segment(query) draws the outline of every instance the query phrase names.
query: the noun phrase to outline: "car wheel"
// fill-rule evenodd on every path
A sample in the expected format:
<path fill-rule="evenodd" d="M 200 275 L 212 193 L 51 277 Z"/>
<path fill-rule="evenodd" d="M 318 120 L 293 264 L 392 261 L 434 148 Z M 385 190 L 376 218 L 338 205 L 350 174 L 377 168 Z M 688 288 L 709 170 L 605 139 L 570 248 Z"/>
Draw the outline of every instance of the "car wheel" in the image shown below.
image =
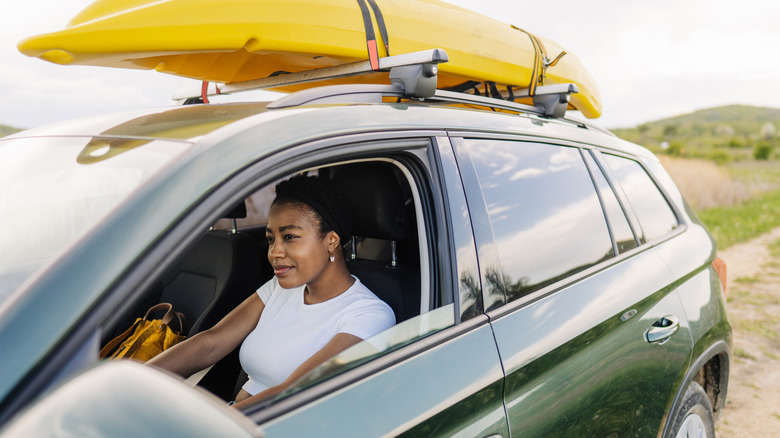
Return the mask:
<path fill-rule="evenodd" d="M 681 404 L 673 417 L 673 426 L 671 436 L 678 438 L 715 438 L 714 419 L 711 404 L 707 395 L 703 388 L 697 382 L 692 382 L 687 389 Z"/>

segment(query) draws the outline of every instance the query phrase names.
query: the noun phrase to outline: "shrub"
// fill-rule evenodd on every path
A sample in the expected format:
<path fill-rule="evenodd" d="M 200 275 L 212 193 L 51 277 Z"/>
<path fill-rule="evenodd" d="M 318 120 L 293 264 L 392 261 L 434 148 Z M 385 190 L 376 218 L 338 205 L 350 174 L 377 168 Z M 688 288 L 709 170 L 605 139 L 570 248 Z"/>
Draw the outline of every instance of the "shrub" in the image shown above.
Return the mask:
<path fill-rule="evenodd" d="M 731 153 L 727 150 L 719 148 L 720 149 L 715 149 L 709 152 L 706 157 L 708 160 L 713 161 L 717 164 L 724 165 L 732 161 L 733 157 Z"/>
<path fill-rule="evenodd" d="M 769 143 L 761 142 L 754 147 L 753 155 L 755 159 L 760 160 L 767 160 L 770 158 L 772 151 L 772 147 Z"/>
<path fill-rule="evenodd" d="M 664 150 L 667 155 L 679 157 L 685 155 L 685 150 L 684 145 L 680 142 L 670 142 L 669 147 Z"/>
<path fill-rule="evenodd" d="M 745 146 L 745 143 L 738 138 L 734 137 L 728 141 L 728 147 L 733 148 L 741 148 Z"/>

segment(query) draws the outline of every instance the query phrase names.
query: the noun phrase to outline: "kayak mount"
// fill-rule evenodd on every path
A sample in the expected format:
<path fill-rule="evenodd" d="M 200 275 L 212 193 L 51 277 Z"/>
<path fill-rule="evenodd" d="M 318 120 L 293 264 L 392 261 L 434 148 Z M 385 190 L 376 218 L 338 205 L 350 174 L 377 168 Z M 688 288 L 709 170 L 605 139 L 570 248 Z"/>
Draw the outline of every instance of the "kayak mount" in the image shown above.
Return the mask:
<path fill-rule="evenodd" d="M 371 84 L 333 85 L 306 89 L 285 96 L 269 104 L 268 109 L 288 108 L 309 104 L 342 103 L 381 103 L 384 97 L 393 97 L 433 102 L 468 104 L 503 110 L 534 113 L 547 118 L 562 118 L 568 108 L 571 94 L 579 92 L 576 84 L 565 84 L 537 86 L 531 95 L 531 89 L 520 90 L 509 99 L 437 89 L 438 64 L 449 61 L 446 52 L 440 48 L 423 51 L 379 58 L 379 71 L 389 72 L 391 85 Z M 340 65 L 291 73 L 283 73 L 270 77 L 209 87 L 204 81 L 202 97 L 186 96 L 174 96 L 175 100 L 184 101 L 184 104 L 206 102 L 209 95 L 226 94 L 320 81 L 376 72 L 369 60 Z M 513 102 L 518 98 L 532 98 L 534 106 Z"/>
<path fill-rule="evenodd" d="M 379 71 L 390 71 L 391 81 L 401 83 L 411 97 L 422 97 L 435 91 L 436 85 L 437 64 L 449 61 L 445 51 L 441 49 L 432 49 L 419 52 L 379 58 Z M 264 89 L 351 76 L 375 72 L 369 60 L 292 73 L 285 73 L 265 78 L 227 84 L 219 87 L 219 94 L 229 94 L 242 91 Z"/>

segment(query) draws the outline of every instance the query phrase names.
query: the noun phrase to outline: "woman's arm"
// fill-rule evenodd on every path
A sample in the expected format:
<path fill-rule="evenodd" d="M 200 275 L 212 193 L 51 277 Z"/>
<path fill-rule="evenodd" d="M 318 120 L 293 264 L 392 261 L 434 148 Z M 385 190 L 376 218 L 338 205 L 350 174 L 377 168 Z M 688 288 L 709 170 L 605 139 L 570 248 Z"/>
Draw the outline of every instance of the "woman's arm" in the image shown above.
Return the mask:
<path fill-rule="evenodd" d="M 213 327 L 194 336 L 176 345 L 150 360 L 148 364 L 174 373 L 187 378 L 194 373 L 214 364 L 240 345 L 246 337 L 256 326 L 264 308 L 264 303 L 257 294 L 253 293 Z"/>
<path fill-rule="evenodd" d="M 284 382 L 252 396 L 242 390 L 236 400 L 235 408 L 249 405 L 259 400 L 278 394 L 297 381 L 307 373 L 324 362 L 350 347 L 362 341 L 360 337 L 345 333 L 338 333 L 321 349 L 304 362 L 290 374 Z"/>

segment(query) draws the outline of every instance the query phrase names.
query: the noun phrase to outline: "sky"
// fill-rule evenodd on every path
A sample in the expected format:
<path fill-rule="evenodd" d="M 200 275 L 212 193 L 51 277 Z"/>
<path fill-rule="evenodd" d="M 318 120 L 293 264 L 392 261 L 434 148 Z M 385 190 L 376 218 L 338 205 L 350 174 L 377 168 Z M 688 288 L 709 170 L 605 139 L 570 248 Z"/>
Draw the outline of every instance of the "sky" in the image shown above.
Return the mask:
<path fill-rule="evenodd" d="M 603 115 L 594 122 L 606 128 L 629 127 L 706 108 L 731 104 L 780 107 L 780 15 L 780 2 L 765 0 L 658 0 L 651 2 L 635 0 L 559 0 L 552 2 L 513 0 L 449 0 L 454 4 L 488 15 L 554 41 L 578 58 L 595 79 L 602 95 Z M 25 0 L 7 2 L 0 17 L 0 124 L 29 128 L 83 116 L 172 104 L 171 95 L 182 90 L 200 90 L 198 82 L 152 71 L 130 70 L 83 66 L 60 66 L 22 55 L 15 46 L 24 37 L 62 29 L 73 16 L 92 1 L 88 0 Z M 244 93 L 227 98 L 233 100 L 262 99 L 261 93 Z"/>

